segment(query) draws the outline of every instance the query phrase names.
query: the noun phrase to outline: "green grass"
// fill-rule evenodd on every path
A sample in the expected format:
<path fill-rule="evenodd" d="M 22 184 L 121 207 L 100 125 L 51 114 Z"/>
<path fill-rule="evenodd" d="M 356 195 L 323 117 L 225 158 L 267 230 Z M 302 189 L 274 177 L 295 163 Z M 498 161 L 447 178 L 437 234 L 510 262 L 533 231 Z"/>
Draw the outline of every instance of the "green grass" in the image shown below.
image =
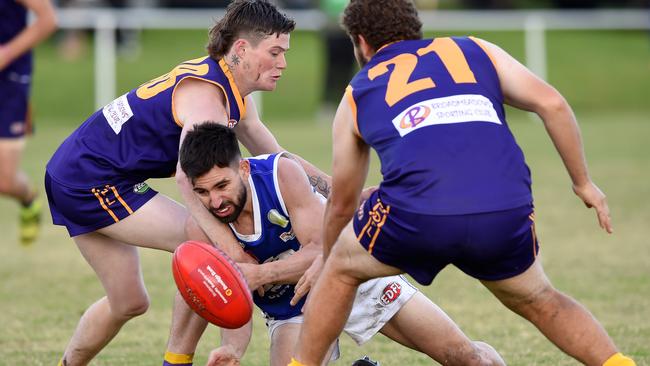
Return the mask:
<path fill-rule="evenodd" d="M 569 180 L 541 125 L 526 118 L 513 119 L 510 123 L 524 150 L 533 173 L 540 240 L 544 265 L 548 275 L 557 287 L 584 303 L 601 321 L 622 349 L 636 358 L 639 365 L 650 363 L 650 324 L 647 320 L 650 307 L 650 253 L 646 234 L 650 213 L 647 205 L 650 158 L 646 144 L 650 129 L 645 114 L 581 115 L 583 132 L 592 174 L 595 180 L 608 195 L 616 232 L 609 237 L 597 227 L 595 215 L 584 207 L 571 193 Z M 49 216 L 45 216 L 42 238 L 33 247 L 23 248 L 18 245 L 15 216 L 17 211 L 14 203 L 2 199 L 0 203 L 0 230 L 4 237 L 4 254 L 0 260 L 0 303 L 2 307 L 0 314 L 0 365 L 7 360 L 19 365 L 51 365 L 56 362 L 84 309 L 102 295 L 102 290 L 91 269 L 84 261 L 63 228 L 51 225 Z M 511 365 L 571 365 L 576 364 L 556 349 L 529 324 L 506 310 L 480 285 L 452 267 L 441 273 L 432 286 L 424 288 L 425 293 L 448 312 L 471 337 L 487 341 L 497 348 Z M 116 338 L 98 357 L 95 365 L 158 365 L 167 337 L 174 286 L 170 271 L 170 255 L 152 250 L 142 250 L 143 273 L 153 302 L 148 313 L 128 323 Z M 309 121 L 287 121 L 270 126 L 283 145 L 328 170 L 330 161 L 330 141 L 328 128 Z M 370 354 L 386 365 L 430 365 L 425 357 L 401 347 L 380 336 L 359 349 L 344 335 L 342 366 L 363 354 Z M 44 164 L 60 140 L 68 133 L 68 129 L 45 123 L 31 142 L 25 158 L 25 167 L 31 176 L 41 179 Z M 262 365 L 267 364 L 268 342 L 263 321 L 256 315 L 254 339 L 243 364 Z M 196 359 L 197 366 L 203 364 L 209 351 L 218 341 L 218 332 L 212 328 L 202 340 Z M 174 197 L 178 197 L 172 180 L 155 180 L 152 185 Z M 379 181 L 375 161 L 369 182 Z"/>
<path fill-rule="evenodd" d="M 533 173 L 540 241 L 544 266 L 554 285 L 584 303 L 603 324 L 623 351 L 635 357 L 639 365 L 650 364 L 650 244 L 646 234 L 650 216 L 649 202 L 650 190 L 650 151 L 646 144 L 650 135 L 650 55 L 647 36 L 644 32 L 550 32 L 547 39 L 549 50 L 549 78 L 575 107 L 582 127 L 592 177 L 608 195 L 616 232 L 609 237 L 597 227 L 595 216 L 572 195 L 569 180 L 541 124 L 521 113 L 509 112 L 511 126 L 525 152 Z M 0 268 L 0 364 L 55 365 L 84 309 L 103 294 L 100 284 L 62 227 L 53 226 L 46 213 L 41 239 L 31 248 L 21 248 L 17 242 L 17 206 L 12 202 L 0 198 L 0 232 L 4 236 Z M 496 347 L 511 365 L 575 365 L 573 361 L 559 352 L 530 325 L 503 308 L 485 289 L 453 268 L 447 268 L 424 292 L 447 311 L 472 338 L 484 340 Z M 265 119 L 283 146 L 329 171 L 331 140 L 328 121 L 315 121 L 322 81 L 322 54 L 317 34 L 297 33 L 292 36 L 289 66 L 276 92 L 264 94 Z M 22 166 L 40 185 L 45 164 L 60 142 L 93 111 L 92 54 L 74 62 L 62 62 L 51 42 L 38 49 L 34 93 L 38 133 L 29 143 Z M 153 303 L 148 313 L 128 323 L 113 342 L 98 357 L 94 365 L 160 365 L 169 328 L 171 304 L 174 291 L 169 254 L 142 249 L 143 274 Z M 178 62 L 201 55 L 206 32 L 186 31 L 147 31 L 142 34 L 143 53 L 137 61 L 119 60 L 118 94 L 167 71 Z M 386 365 L 430 365 L 425 357 L 378 337 L 359 350 L 345 335 L 343 341 L 343 366 L 362 354 L 369 354 Z M 263 321 L 256 315 L 255 335 L 243 365 L 268 365 L 268 341 Z M 519 59 L 523 57 L 523 38 L 521 32 L 471 32 L 501 45 Z M 213 328 L 203 338 L 196 356 L 197 365 L 204 364 L 208 351 L 218 343 L 218 332 Z M 173 180 L 157 180 L 149 183 L 173 197 L 178 197 Z M 368 183 L 380 181 L 375 160 Z"/>
<path fill-rule="evenodd" d="M 593 111 L 626 110 L 650 112 L 650 42 L 646 33 L 641 31 L 606 31 L 590 32 L 584 31 L 562 32 L 552 31 L 547 34 L 549 81 L 560 90 L 576 109 Z M 88 43 L 86 52 L 79 60 L 66 62 L 60 58 L 53 41 L 38 48 L 34 86 L 34 102 L 37 121 L 54 122 L 76 126 L 94 111 L 92 45 Z M 322 92 L 324 63 L 323 48 L 316 33 L 294 32 L 291 38 L 291 48 L 287 55 L 288 67 L 275 92 L 263 94 L 264 117 L 274 121 L 297 120 L 310 121 L 316 114 Z M 178 63 L 205 54 L 206 31 L 142 31 L 141 36 L 142 51 L 136 60 L 118 57 L 117 74 L 117 91 L 119 95 L 149 80 L 167 72 Z M 519 60 L 524 60 L 524 44 L 523 33 L 510 31 L 498 32 L 469 31 L 465 32 L 437 32 L 439 36 L 449 35 L 472 34 L 498 44 Z"/>

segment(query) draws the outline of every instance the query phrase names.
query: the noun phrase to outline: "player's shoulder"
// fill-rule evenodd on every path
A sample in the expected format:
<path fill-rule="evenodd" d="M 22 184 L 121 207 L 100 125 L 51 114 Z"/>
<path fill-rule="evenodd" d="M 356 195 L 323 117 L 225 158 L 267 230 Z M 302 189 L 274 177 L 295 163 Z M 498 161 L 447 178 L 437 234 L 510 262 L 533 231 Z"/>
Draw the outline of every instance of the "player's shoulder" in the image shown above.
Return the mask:
<path fill-rule="evenodd" d="M 285 178 L 305 177 L 307 175 L 297 159 L 289 153 L 284 152 L 277 155 L 278 176 Z"/>

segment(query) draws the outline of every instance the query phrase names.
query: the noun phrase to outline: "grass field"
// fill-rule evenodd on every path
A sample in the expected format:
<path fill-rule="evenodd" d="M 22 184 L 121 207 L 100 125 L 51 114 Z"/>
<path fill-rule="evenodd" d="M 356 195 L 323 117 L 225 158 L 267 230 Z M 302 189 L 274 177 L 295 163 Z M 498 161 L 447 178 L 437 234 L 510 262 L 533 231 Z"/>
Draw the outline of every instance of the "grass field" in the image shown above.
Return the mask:
<path fill-rule="evenodd" d="M 608 195 L 615 227 L 614 235 L 607 235 L 598 228 L 596 218 L 572 195 L 569 180 L 541 124 L 522 113 L 510 113 L 510 124 L 532 168 L 538 227 L 544 266 L 555 286 L 585 304 L 605 326 L 622 350 L 635 358 L 638 365 L 650 365 L 650 242 L 646 234 L 650 220 L 650 149 L 647 144 L 650 137 L 650 56 L 647 35 L 641 32 L 552 32 L 549 36 L 549 77 L 575 106 L 582 128 L 592 177 Z M 55 227 L 46 213 L 41 239 L 32 247 L 22 249 L 16 241 L 16 205 L 4 199 L 0 200 L 0 229 L 3 254 L 0 261 L 0 365 L 55 365 L 83 310 L 103 294 L 97 279 L 61 226 Z M 576 363 L 558 351 L 529 324 L 504 309 L 485 289 L 453 268 L 447 268 L 424 292 L 450 314 L 470 337 L 490 342 L 511 365 L 572 365 Z M 277 92 L 264 97 L 266 119 L 283 146 L 329 171 L 330 136 L 328 123 L 314 121 L 319 93 L 320 48 L 315 35 L 297 34 L 292 40 L 289 68 Z M 24 161 L 25 170 L 40 183 L 46 161 L 62 139 L 92 111 L 92 66 L 88 59 L 66 64 L 57 58 L 51 43 L 39 49 L 34 94 L 39 125 L 36 136 L 31 140 Z M 167 336 L 174 289 L 168 253 L 141 250 L 143 271 L 152 301 L 149 313 L 128 323 L 113 342 L 96 358 L 95 365 L 160 365 Z M 120 61 L 120 92 L 167 71 L 173 63 L 202 53 L 203 35 L 196 32 L 177 32 L 170 50 L 171 32 L 144 32 L 142 57 L 136 61 Z M 430 365 L 425 357 L 400 347 L 379 336 L 360 349 L 343 335 L 341 366 L 349 363 L 365 353 L 387 365 Z M 256 313 L 255 334 L 243 365 L 266 365 L 268 358 L 268 342 L 264 323 Z M 475 33 L 502 45 L 518 57 L 522 54 L 521 33 L 507 32 L 491 34 Z M 218 330 L 211 328 L 201 342 L 194 364 L 203 365 L 209 350 L 218 343 Z M 173 197 L 178 197 L 172 180 L 157 180 L 150 184 Z M 368 182 L 376 183 L 379 178 L 375 164 Z"/>

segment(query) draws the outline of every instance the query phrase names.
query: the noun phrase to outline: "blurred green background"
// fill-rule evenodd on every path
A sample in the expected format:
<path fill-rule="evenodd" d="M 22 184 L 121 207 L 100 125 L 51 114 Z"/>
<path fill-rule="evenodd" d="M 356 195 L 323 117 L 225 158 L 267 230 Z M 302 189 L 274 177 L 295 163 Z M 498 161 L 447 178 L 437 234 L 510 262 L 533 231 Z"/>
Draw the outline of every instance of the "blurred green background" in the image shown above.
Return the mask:
<path fill-rule="evenodd" d="M 601 321 L 623 351 L 635 357 L 638 365 L 650 365 L 650 243 L 648 236 L 650 183 L 650 38 L 642 31 L 549 31 L 547 35 L 549 81 L 562 92 L 574 108 L 581 124 L 592 177 L 608 195 L 616 232 L 609 237 L 597 227 L 596 218 L 572 194 L 569 180 L 540 122 L 524 113 L 509 110 L 509 124 L 523 149 L 533 173 L 538 230 L 544 266 L 554 285 L 584 303 Z M 0 200 L 0 232 L 3 236 L 0 268 L 0 365 L 55 365 L 84 309 L 103 294 L 100 284 L 62 227 L 54 227 L 46 212 L 42 236 L 34 246 L 22 249 L 17 240 L 15 204 L 5 199 Z M 275 92 L 263 94 L 264 118 L 282 145 L 329 171 L 331 141 L 328 116 L 318 112 L 323 80 L 323 47 L 318 33 L 296 32 L 292 36 L 287 69 Z M 94 110 L 92 45 L 88 42 L 77 61 L 64 61 L 52 40 L 37 48 L 33 96 L 37 133 L 29 142 L 23 165 L 37 183 L 42 179 L 44 166 L 57 145 Z M 577 364 L 557 350 L 529 324 L 504 309 L 484 288 L 452 267 L 447 269 L 424 292 L 449 313 L 471 338 L 487 341 L 500 351 L 510 365 L 572 365 Z M 160 365 L 169 327 L 172 299 L 175 289 L 170 275 L 170 254 L 142 249 L 143 274 L 153 302 L 148 313 L 128 323 L 114 341 L 98 357 L 94 365 Z M 118 95 L 169 70 L 181 61 L 203 55 L 207 32 L 204 31 L 142 31 L 140 56 L 135 59 L 118 58 Z M 367 353 L 384 365 L 431 365 L 429 359 L 377 336 L 360 350 L 344 335 L 342 365 L 349 365 L 353 359 Z M 243 365 L 268 365 L 268 339 L 262 319 L 256 314 L 255 334 Z M 524 41 L 522 32 L 465 32 L 492 41 L 523 61 Z M 203 365 L 209 350 L 218 343 L 218 331 L 211 329 L 200 344 L 195 365 Z M 172 180 L 157 180 L 149 183 L 164 193 L 179 198 Z M 380 180 L 375 161 L 368 184 Z"/>

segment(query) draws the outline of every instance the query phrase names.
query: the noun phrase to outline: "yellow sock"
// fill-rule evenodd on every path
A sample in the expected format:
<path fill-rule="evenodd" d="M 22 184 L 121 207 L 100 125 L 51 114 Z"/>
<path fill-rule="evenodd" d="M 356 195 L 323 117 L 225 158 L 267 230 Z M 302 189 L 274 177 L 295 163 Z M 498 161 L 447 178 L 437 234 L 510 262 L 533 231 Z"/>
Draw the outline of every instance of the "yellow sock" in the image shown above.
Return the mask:
<path fill-rule="evenodd" d="M 176 365 L 191 366 L 193 362 L 193 358 L 194 354 L 177 354 L 166 350 L 164 357 L 163 366 Z"/>
<path fill-rule="evenodd" d="M 636 366 L 635 362 L 630 358 L 625 356 L 624 355 L 620 353 L 616 353 L 607 360 L 603 365 L 604 366 Z"/>
<path fill-rule="evenodd" d="M 287 366 L 307 366 L 303 364 L 293 358 L 291 358 L 291 361 L 289 365 Z"/>

